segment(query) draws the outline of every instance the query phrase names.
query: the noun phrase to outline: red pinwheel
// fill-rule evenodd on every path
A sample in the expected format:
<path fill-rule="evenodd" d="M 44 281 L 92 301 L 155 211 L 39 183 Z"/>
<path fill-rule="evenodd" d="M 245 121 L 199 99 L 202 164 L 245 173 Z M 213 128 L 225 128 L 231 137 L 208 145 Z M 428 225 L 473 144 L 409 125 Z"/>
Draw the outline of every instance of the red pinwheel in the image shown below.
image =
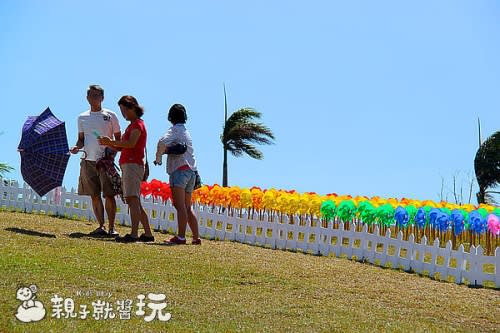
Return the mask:
<path fill-rule="evenodd" d="M 141 194 L 144 198 L 152 194 L 152 190 L 150 185 L 147 181 L 143 181 L 141 184 Z"/>
<path fill-rule="evenodd" d="M 167 183 L 162 182 L 164 183 L 161 184 L 160 191 L 161 192 L 160 197 L 161 197 L 163 202 L 165 203 L 168 199 L 171 199 L 171 192 L 170 185 Z"/>
<path fill-rule="evenodd" d="M 161 181 L 157 180 L 158 179 L 153 179 L 150 183 L 151 188 L 151 192 L 154 200 L 158 200 L 161 196 Z"/>

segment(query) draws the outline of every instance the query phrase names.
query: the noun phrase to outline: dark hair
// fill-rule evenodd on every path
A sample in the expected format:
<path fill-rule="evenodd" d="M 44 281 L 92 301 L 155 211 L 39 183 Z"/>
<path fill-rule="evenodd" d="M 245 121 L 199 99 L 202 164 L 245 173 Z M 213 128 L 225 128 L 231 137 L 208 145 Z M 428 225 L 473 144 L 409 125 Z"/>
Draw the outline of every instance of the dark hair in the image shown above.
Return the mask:
<path fill-rule="evenodd" d="M 174 125 L 180 123 L 186 123 L 187 119 L 187 114 L 184 106 L 180 104 L 174 104 L 169 110 L 168 116 L 168 120 L 174 124 Z"/>
<path fill-rule="evenodd" d="M 118 102 L 118 105 L 121 105 L 130 109 L 134 109 L 138 118 L 142 117 L 144 113 L 144 108 L 138 104 L 138 103 L 135 97 L 128 95 L 124 95 L 126 96 L 122 96 Z"/>
<path fill-rule="evenodd" d="M 101 96 L 104 97 L 104 90 L 101 86 L 97 85 L 89 85 L 88 89 L 87 90 L 87 96 L 89 95 L 90 91 L 96 91 L 100 92 Z"/>

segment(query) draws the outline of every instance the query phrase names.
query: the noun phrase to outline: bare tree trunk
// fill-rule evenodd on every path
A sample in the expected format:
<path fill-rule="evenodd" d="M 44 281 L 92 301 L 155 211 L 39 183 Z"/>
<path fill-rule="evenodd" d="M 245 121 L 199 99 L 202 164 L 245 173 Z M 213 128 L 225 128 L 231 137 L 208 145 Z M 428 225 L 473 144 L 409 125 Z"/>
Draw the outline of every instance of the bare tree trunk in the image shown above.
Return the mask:
<path fill-rule="evenodd" d="M 470 182 L 469 195 L 468 203 L 470 204 L 471 202 L 473 190 L 474 182 L 474 178 L 472 178 L 472 175 L 469 175 Z"/>
<path fill-rule="evenodd" d="M 456 204 L 460 203 L 457 201 L 459 201 L 457 196 L 456 185 L 456 177 L 457 179 L 456 175 L 453 175 L 453 192 L 455 203 Z"/>
<path fill-rule="evenodd" d="M 460 197 L 459 195 L 460 200 L 459 204 L 462 205 L 463 205 L 464 202 L 463 197 L 463 183 L 461 180 L 460 189 Z"/>
<path fill-rule="evenodd" d="M 223 182 L 223 187 L 227 187 L 228 185 L 228 180 L 227 159 L 227 150 L 226 143 L 225 139 L 223 142 L 224 146 L 223 147 L 224 151 L 223 162 L 223 179 L 222 184 Z M 224 95 L 224 131 L 227 124 L 227 109 L 228 111 L 227 97 L 225 84 L 223 85 Z"/>
<path fill-rule="evenodd" d="M 441 176 L 441 183 L 440 198 L 439 196 L 440 201 L 443 201 L 444 199 L 444 192 L 443 194 L 444 188 L 445 180 L 443 176 Z"/>
<path fill-rule="evenodd" d="M 224 148 L 223 166 L 223 179 L 222 183 L 223 187 L 227 187 L 228 185 L 228 174 L 227 157 L 227 150 L 228 149 Z"/>

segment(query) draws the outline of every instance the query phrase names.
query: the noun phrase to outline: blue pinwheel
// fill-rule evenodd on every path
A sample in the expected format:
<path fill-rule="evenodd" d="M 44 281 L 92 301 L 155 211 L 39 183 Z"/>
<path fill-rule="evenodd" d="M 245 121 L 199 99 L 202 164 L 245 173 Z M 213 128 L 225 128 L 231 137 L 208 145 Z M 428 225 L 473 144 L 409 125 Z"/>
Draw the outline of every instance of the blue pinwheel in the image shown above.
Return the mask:
<path fill-rule="evenodd" d="M 486 218 L 482 216 L 480 212 L 477 209 L 476 211 L 472 211 L 469 215 L 469 224 L 470 222 L 469 228 L 471 231 L 477 234 L 481 234 L 485 232 L 487 228 L 487 222 Z"/>
<path fill-rule="evenodd" d="M 401 228 L 406 226 L 409 220 L 409 215 L 407 211 L 404 207 L 400 206 L 399 205 L 396 209 L 395 213 L 394 218 L 396 221 L 397 225 Z"/>
<path fill-rule="evenodd" d="M 418 228 L 423 228 L 425 227 L 426 219 L 426 213 L 424 209 L 425 208 L 419 208 L 415 216 L 414 220 Z"/>
<path fill-rule="evenodd" d="M 453 227 L 453 230 L 455 235 L 459 235 L 463 232 L 464 228 L 464 223 L 465 217 L 462 212 L 458 209 L 454 209 L 451 213 L 451 219 Z"/>

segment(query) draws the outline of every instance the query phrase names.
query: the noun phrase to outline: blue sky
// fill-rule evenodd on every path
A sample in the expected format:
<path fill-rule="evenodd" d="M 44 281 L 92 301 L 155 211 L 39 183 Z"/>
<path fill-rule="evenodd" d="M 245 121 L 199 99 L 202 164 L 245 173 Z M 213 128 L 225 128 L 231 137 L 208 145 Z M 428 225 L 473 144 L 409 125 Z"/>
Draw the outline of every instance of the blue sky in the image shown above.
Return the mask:
<path fill-rule="evenodd" d="M 70 145 L 77 140 L 77 115 L 87 109 L 85 95 L 88 84 L 100 83 L 106 90 L 104 106 L 119 112 L 116 102 L 123 94 L 133 94 L 146 109 L 144 119 L 149 130 L 148 155 L 153 155 L 157 140 L 167 129 L 166 113 L 171 104 L 179 102 L 186 106 L 197 159 L 204 183 L 221 183 L 222 149 L 219 138 L 223 123 L 223 82 L 227 87 L 230 111 L 250 105 L 263 113 L 263 120 L 274 132 L 277 138 L 275 145 L 262 148 L 266 158 L 258 162 L 247 157 L 229 160 L 230 185 L 270 187 L 307 191 L 436 199 L 441 185 L 441 176 L 447 177 L 449 186 L 452 174 L 473 172 L 473 159 L 478 146 L 476 118 L 482 118 L 483 138 L 497 130 L 500 123 L 500 20 L 500 4 L 496 1 L 212 1 L 33 1 L 2 0 L 0 4 L 0 85 L 4 122 L 0 125 L 2 145 L 0 160 L 17 168 L 9 177 L 20 179 L 18 145 L 22 125 L 28 116 L 39 113 L 49 106 L 58 117 L 66 122 Z M 77 186 L 79 157 L 72 156 L 64 181 L 67 187 Z M 168 180 L 163 167 L 152 167 L 151 177 Z"/>

